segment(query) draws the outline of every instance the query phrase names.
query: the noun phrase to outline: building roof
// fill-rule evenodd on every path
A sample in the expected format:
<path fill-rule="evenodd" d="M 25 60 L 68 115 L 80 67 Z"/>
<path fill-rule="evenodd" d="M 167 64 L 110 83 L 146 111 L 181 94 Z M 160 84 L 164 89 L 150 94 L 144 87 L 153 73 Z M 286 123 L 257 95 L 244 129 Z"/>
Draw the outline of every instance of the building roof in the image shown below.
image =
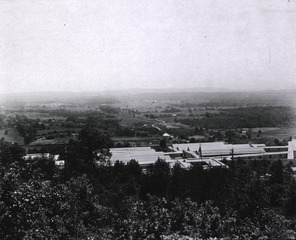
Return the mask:
<path fill-rule="evenodd" d="M 272 156 L 283 155 L 289 153 L 286 151 L 282 151 L 280 152 L 271 152 L 261 153 L 249 154 L 245 154 L 235 155 L 235 158 L 239 158 L 254 157 Z M 223 158 L 225 158 L 231 160 L 231 155 L 227 155 L 223 156 Z M 217 159 L 215 160 L 219 160 L 222 158 L 218 156 L 213 158 Z"/>
<path fill-rule="evenodd" d="M 205 158 L 201 159 L 187 159 L 186 162 L 189 163 L 205 163 L 207 166 L 212 167 L 226 167 L 226 165 L 218 160 L 217 160 L 213 158 Z"/>
<path fill-rule="evenodd" d="M 163 137 L 171 137 L 171 135 L 167 133 L 165 133 L 164 132 Z"/>
<path fill-rule="evenodd" d="M 131 160 L 135 160 L 141 165 L 151 164 L 157 161 L 159 158 L 168 161 L 172 159 L 168 156 L 165 156 L 163 152 L 157 152 L 153 149 L 149 147 L 134 147 L 130 148 L 110 148 L 110 152 L 112 155 L 110 159 L 111 164 L 113 164 L 117 161 L 122 161 L 120 162 L 126 163 L 130 161 Z"/>
<path fill-rule="evenodd" d="M 199 153 L 199 148 L 201 148 L 202 155 L 205 156 L 214 156 L 229 155 L 233 148 L 234 154 L 234 155 L 241 154 L 256 154 L 265 153 L 265 150 L 261 147 L 254 147 L 249 144 L 227 144 L 223 142 L 208 142 L 206 143 L 195 143 L 177 144 L 173 144 L 173 146 L 174 150 L 181 151 L 185 151 L 190 153 L 196 157 Z"/>
<path fill-rule="evenodd" d="M 266 145 L 264 144 L 252 144 L 254 143 L 250 144 L 252 147 L 266 147 Z"/>
<path fill-rule="evenodd" d="M 205 143 L 190 143 L 174 144 L 172 145 L 175 150 L 178 149 L 180 150 L 178 151 L 187 151 L 189 147 L 190 151 L 198 151 L 199 147 L 201 146 L 202 149 L 215 149 L 223 147 L 225 144 L 224 142 L 207 142 Z"/>
<path fill-rule="evenodd" d="M 177 164 L 178 164 L 182 167 L 180 168 L 188 169 L 193 166 L 192 165 L 191 163 L 187 162 L 184 160 L 178 160 L 174 163 Z"/>
<path fill-rule="evenodd" d="M 42 138 L 38 139 L 35 141 L 29 144 L 29 146 L 34 146 L 51 145 L 58 145 L 62 144 L 60 145 L 68 144 L 70 140 L 71 139 L 75 139 L 72 137 L 68 137 L 70 138 L 64 138 L 48 139 Z"/>
<path fill-rule="evenodd" d="M 63 160 L 57 160 L 59 161 L 55 161 L 55 166 L 63 167 L 65 165 L 65 161 Z"/>
<path fill-rule="evenodd" d="M 289 147 L 287 146 L 265 146 L 262 148 L 267 149 L 286 149 Z"/>
<path fill-rule="evenodd" d="M 27 154 L 24 156 L 23 157 L 24 160 L 26 160 L 33 159 L 31 160 L 38 158 L 44 158 L 49 159 L 50 157 L 50 153 L 35 153 L 33 154 Z"/>

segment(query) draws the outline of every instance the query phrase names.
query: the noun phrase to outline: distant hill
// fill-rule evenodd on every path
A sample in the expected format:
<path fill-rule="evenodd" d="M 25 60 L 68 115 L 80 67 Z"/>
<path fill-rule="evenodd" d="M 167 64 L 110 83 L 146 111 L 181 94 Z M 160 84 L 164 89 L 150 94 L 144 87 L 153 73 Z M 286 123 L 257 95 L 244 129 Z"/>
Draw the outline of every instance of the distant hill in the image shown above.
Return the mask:
<path fill-rule="evenodd" d="M 296 95 L 294 90 L 260 91 L 236 91 L 224 89 L 128 89 L 124 90 L 109 91 L 93 92 L 49 92 L 51 91 L 39 92 L 22 93 L 4 94 L 0 95 L 0 103 L 3 105 L 24 105 L 28 103 L 31 104 L 49 103 L 80 104 L 111 104 L 119 102 L 123 100 L 131 100 L 133 101 L 146 99 L 163 100 L 168 100 L 181 101 L 198 104 L 202 106 L 210 106 L 217 107 L 222 106 L 263 105 L 276 105 L 296 106 Z"/>

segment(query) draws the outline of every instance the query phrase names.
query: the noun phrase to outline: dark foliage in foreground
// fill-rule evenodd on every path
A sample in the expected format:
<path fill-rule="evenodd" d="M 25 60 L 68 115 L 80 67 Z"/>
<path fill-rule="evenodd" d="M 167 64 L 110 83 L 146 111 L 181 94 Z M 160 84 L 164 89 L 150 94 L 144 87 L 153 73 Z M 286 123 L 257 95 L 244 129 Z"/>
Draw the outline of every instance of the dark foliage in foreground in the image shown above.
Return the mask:
<path fill-rule="evenodd" d="M 83 144 L 86 140 L 82 138 L 76 147 L 68 149 L 69 162 L 74 161 L 63 170 L 56 169 L 50 160 L 38 159 L 32 162 L 25 162 L 20 158 L 22 151 L 18 146 L 11 146 L 1 141 L 0 157 L 1 161 L 0 175 L 0 239 L 206 239 L 216 237 L 226 239 L 292 239 L 296 234 L 295 228 L 296 218 L 296 184 L 288 168 L 284 168 L 279 161 L 270 168 L 271 175 L 266 176 L 264 164 L 259 162 L 254 169 L 242 166 L 237 166 L 226 169 L 212 169 L 205 172 L 200 166 L 195 166 L 189 170 L 184 170 L 177 166 L 171 170 L 166 162 L 159 160 L 149 168 L 146 174 L 142 174 L 140 167 L 136 161 L 132 161 L 127 165 L 117 162 L 114 167 L 96 167 L 90 160 L 89 149 L 85 149 Z M 94 134 L 100 139 L 106 137 L 97 133 Z M 74 151 L 81 151 L 81 147 L 84 151 L 80 154 Z"/>

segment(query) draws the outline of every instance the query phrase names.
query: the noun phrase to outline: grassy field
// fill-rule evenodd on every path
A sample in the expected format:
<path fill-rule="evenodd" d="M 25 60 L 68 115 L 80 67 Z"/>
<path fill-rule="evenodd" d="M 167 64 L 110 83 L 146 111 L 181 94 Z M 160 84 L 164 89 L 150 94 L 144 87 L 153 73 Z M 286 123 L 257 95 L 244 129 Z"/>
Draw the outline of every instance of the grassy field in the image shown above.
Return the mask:
<path fill-rule="evenodd" d="M 70 132 L 71 133 L 77 133 L 82 129 L 80 128 L 60 128 L 56 127 L 58 128 L 54 128 L 43 130 L 39 130 L 37 131 L 39 135 L 43 135 L 44 133 L 44 135 L 52 133 L 66 133 Z"/>
<path fill-rule="evenodd" d="M 134 117 L 131 115 L 116 115 L 117 120 L 118 119 L 121 119 L 120 124 L 122 126 L 127 127 L 131 127 L 138 123 L 141 123 L 142 125 L 147 124 L 151 124 L 155 123 L 155 120 L 153 119 L 145 118 L 145 117 L 141 115 L 136 115 L 138 116 Z"/>
<path fill-rule="evenodd" d="M 21 115 L 25 116 L 30 119 L 36 119 L 47 120 L 52 119 L 64 121 L 66 120 L 66 117 L 61 116 L 51 115 L 47 113 L 44 113 L 32 111 L 25 112 L 19 111 L 14 111 L 12 115 Z"/>
<path fill-rule="evenodd" d="M 290 137 L 295 138 L 296 136 L 296 128 L 276 128 L 278 129 L 273 129 L 266 131 L 260 130 L 263 132 L 263 136 L 265 137 L 272 138 L 276 138 L 280 140 L 286 139 L 287 141 Z"/>
<path fill-rule="evenodd" d="M 15 142 L 21 145 L 25 144 L 24 143 L 24 138 L 20 136 L 16 129 L 12 128 L 8 128 L 6 129 L 1 129 L 0 132 L 0 138 L 4 138 L 5 141 L 10 142 Z M 9 133 L 5 134 L 5 130 L 9 131 L 7 132 Z"/>

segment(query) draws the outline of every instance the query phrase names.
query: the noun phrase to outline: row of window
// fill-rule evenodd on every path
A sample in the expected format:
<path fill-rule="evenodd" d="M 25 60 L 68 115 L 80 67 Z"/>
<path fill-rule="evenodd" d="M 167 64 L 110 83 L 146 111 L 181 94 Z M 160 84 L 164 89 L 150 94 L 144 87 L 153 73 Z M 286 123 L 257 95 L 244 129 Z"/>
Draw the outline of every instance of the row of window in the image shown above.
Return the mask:
<path fill-rule="evenodd" d="M 268 157 L 269 159 L 278 158 L 287 158 L 287 154 L 280 154 L 278 155 L 269 155 Z M 253 160 L 257 159 L 261 159 L 259 160 L 263 159 L 263 156 L 259 156 L 253 157 L 254 156 L 250 156 L 246 158 L 242 157 L 239 157 L 237 158 L 241 160 L 248 159 L 250 160 L 255 159 Z"/>

